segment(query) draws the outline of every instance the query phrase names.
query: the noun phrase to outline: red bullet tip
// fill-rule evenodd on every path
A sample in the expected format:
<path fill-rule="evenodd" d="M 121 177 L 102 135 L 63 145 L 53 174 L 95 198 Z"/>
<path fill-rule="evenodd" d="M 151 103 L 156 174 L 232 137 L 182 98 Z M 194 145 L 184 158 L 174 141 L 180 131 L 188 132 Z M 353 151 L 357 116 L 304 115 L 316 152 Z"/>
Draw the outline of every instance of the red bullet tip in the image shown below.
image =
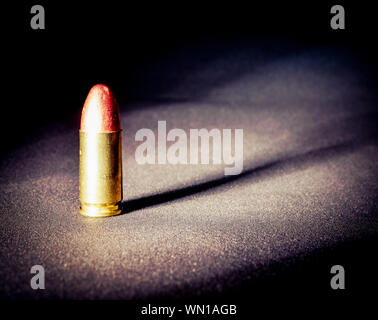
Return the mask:
<path fill-rule="evenodd" d="M 85 101 L 82 111 L 80 130 L 84 131 L 101 132 L 110 132 L 117 131 L 121 129 L 119 108 L 116 100 L 112 92 L 108 86 L 101 84 L 96 84 L 91 89 Z"/>

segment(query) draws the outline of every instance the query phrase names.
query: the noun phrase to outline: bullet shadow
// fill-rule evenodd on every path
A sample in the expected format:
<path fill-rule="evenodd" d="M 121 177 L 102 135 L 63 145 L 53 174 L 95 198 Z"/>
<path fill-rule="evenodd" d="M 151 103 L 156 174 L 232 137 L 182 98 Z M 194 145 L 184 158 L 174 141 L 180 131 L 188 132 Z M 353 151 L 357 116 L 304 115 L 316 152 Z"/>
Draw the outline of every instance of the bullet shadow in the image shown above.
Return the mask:
<path fill-rule="evenodd" d="M 238 175 L 226 176 L 205 182 L 199 184 L 148 196 L 142 198 L 125 201 L 121 203 L 122 210 L 121 215 L 128 214 L 141 209 L 154 206 L 172 201 L 202 192 L 206 191 L 249 176 L 256 176 L 256 178 L 261 175 L 271 176 L 279 173 L 284 166 L 295 166 L 296 169 L 306 166 L 312 165 L 319 162 L 348 153 L 360 148 L 369 143 L 371 137 L 362 140 L 343 143 L 331 146 L 325 147 L 299 154 L 289 156 L 281 159 L 275 160 L 254 168 L 244 171 Z"/>

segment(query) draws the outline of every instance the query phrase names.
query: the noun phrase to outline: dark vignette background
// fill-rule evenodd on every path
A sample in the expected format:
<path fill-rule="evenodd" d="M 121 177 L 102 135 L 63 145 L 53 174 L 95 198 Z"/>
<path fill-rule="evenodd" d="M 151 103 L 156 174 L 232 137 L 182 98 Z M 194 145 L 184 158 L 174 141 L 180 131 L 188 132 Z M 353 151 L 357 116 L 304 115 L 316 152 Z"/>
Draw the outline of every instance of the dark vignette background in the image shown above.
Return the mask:
<path fill-rule="evenodd" d="M 336 2 L 328 1 L 294 2 L 246 1 L 231 3 L 214 2 L 210 1 L 200 2 L 183 1 L 178 3 L 172 1 L 164 2 L 128 1 L 123 4 L 110 1 L 80 3 L 67 1 L 63 2 L 39 1 L 46 9 L 46 30 L 33 31 L 30 27 L 30 7 L 37 2 L 29 1 L 11 9 L 12 19 L 8 24 L 3 51 L 6 55 L 5 66 L 8 70 L 6 76 L 10 97 L 24 101 L 21 118 L 19 108 L 6 108 L 2 113 L 7 120 L 16 118 L 23 130 L 3 142 L 2 151 L 23 142 L 42 125 L 79 112 L 88 90 L 93 83 L 104 82 L 112 88 L 119 100 L 140 101 L 156 98 L 160 91 L 174 85 L 168 78 L 161 81 L 164 74 L 152 74 L 148 67 L 163 56 L 173 57 L 177 51 L 193 44 L 219 43 L 219 50 L 239 40 L 247 42 L 264 39 L 277 39 L 274 47 L 267 45 L 268 50 L 278 50 L 287 42 L 312 45 L 318 44 L 353 48 L 364 60 L 368 59 L 372 68 L 376 69 L 377 49 L 375 45 L 376 19 L 374 7 L 366 2 L 353 3 L 341 1 L 346 10 L 347 29 L 340 31 L 332 30 L 329 25 L 331 6 Z M 6 125 L 1 128 L 5 134 L 8 129 Z"/>
<path fill-rule="evenodd" d="M 286 43 L 302 45 L 318 45 L 351 50 L 370 66 L 371 74 L 377 75 L 376 20 L 376 11 L 369 3 L 337 1 L 317 2 L 229 2 L 143 2 L 132 1 L 119 4 L 110 1 L 81 3 L 72 2 L 38 1 L 46 9 L 46 30 L 30 30 L 30 7 L 38 2 L 20 3 L 11 10 L 11 18 L 5 36 L 5 74 L 7 95 L 14 102 L 2 108 L 3 124 L 0 128 L 3 137 L 1 152 L 2 156 L 14 148 L 34 140 L 43 126 L 75 116 L 78 124 L 82 104 L 90 87 L 95 83 L 106 83 L 111 87 L 119 101 L 134 102 L 141 102 L 160 99 L 159 92 L 167 90 L 175 84 L 176 78 L 165 78 L 163 70 L 150 69 L 155 62 L 166 56 L 173 56 L 184 48 L 192 46 L 206 47 L 206 43 L 218 44 L 220 51 L 235 44 L 267 40 L 267 50 L 282 50 Z M 249 296 L 251 285 L 257 292 L 259 288 L 264 296 L 274 296 L 282 298 L 293 286 L 297 290 L 310 283 L 317 289 L 323 286 L 325 278 L 308 278 L 308 274 L 324 264 L 327 259 L 338 257 L 350 275 L 350 279 L 360 279 L 349 284 L 349 290 L 345 292 L 330 292 L 314 291 L 314 297 L 309 298 L 315 305 L 324 299 L 332 303 L 356 300 L 361 297 L 352 294 L 365 292 L 368 297 L 377 284 L 375 275 L 378 265 L 370 257 L 376 250 L 377 238 L 373 237 L 359 242 L 347 243 L 326 252 L 315 252 L 305 261 L 298 262 L 294 268 L 284 272 L 277 278 L 263 277 L 239 288 L 237 293 L 231 292 L 223 298 L 249 302 L 256 297 Z M 330 7 L 335 4 L 343 4 L 346 11 L 346 30 L 334 31 L 329 27 Z M 206 50 L 201 58 L 206 62 Z M 377 79 L 373 77 L 371 83 L 376 84 Z"/>

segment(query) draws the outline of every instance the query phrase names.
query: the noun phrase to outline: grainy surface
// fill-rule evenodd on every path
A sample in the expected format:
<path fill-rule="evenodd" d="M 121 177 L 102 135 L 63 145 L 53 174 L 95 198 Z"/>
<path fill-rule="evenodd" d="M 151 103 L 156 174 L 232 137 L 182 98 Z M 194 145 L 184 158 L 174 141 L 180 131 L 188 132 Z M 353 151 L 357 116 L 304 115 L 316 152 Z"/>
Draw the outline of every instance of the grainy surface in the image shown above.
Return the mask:
<path fill-rule="evenodd" d="M 230 292 L 263 275 L 281 273 L 317 250 L 377 235 L 377 162 L 378 158 L 377 121 L 377 100 L 363 64 L 352 54 L 338 49 L 304 48 L 282 52 L 256 47 L 240 47 L 212 56 L 211 48 L 207 48 L 206 63 L 192 55 L 192 60 L 179 56 L 156 67 L 146 84 L 161 86 L 158 99 L 133 104 L 119 101 L 123 128 L 123 151 L 125 214 L 107 219 L 87 219 L 78 214 L 78 126 L 77 119 L 56 124 L 44 129 L 29 143 L 7 154 L 2 160 L 0 171 L 0 294 L 6 298 L 127 299 L 169 296 L 182 297 Z M 223 165 L 138 165 L 134 159 L 136 130 L 149 127 L 157 133 L 157 120 L 167 120 L 167 128 L 182 128 L 188 132 L 189 128 L 244 128 L 244 169 L 242 175 L 224 180 Z M 46 290 L 36 292 L 30 289 L 30 266 L 42 264 L 46 271 Z M 176 85 L 164 88 L 164 79 Z"/>

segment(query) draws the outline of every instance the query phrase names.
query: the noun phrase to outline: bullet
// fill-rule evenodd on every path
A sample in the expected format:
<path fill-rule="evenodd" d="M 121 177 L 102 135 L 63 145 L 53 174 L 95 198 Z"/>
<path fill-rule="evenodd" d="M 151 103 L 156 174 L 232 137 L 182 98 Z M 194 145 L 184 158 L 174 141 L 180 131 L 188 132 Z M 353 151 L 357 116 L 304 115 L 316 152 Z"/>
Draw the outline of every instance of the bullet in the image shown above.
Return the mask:
<path fill-rule="evenodd" d="M 122 179 L 122 152 L 120 114 L 117 102 L 111 90 L 106 85 L 98 84 L 91 88 L 83 107 L 81 118 L 81 123 L 79 132 L 80 138 L 79 181 L 79 199 L 81 204 L 79 212 L 83 215 L 93 217 L 104 217 L 116 215 L 121 213 L 121 203 L 123 194 Z"/>

